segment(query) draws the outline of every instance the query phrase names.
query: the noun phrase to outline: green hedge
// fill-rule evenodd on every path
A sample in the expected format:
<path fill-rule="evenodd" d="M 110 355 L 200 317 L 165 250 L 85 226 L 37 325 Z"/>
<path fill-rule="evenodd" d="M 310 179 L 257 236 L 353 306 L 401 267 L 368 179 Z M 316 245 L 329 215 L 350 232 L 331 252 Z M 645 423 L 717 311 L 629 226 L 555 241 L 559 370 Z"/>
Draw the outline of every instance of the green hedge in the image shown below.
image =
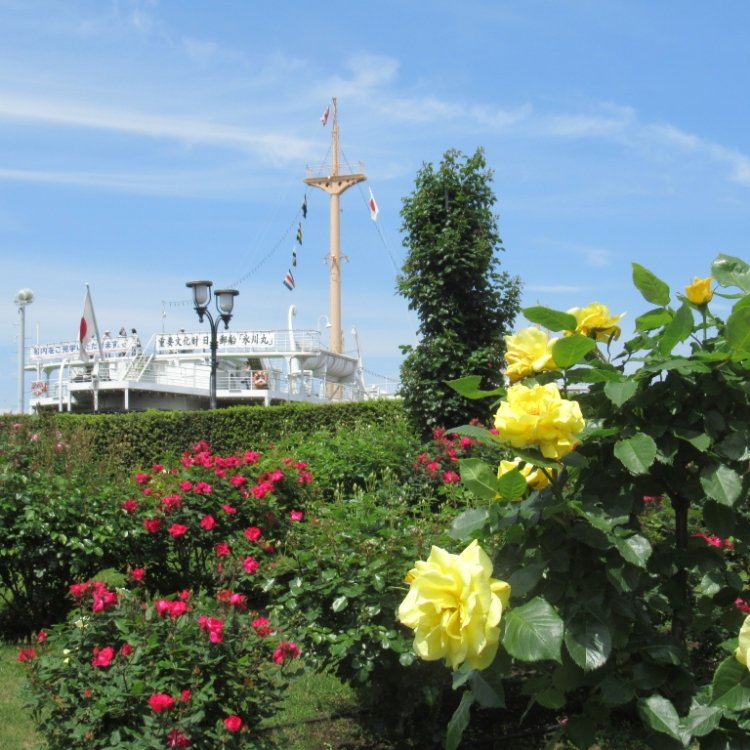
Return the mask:
<path fill-rule="evenodd" d="M 38 423 L 40 432 L 57 431 L 66 436 L 85 434 L 96 454 L 110 462 L 115 471 L 130 470 L 163 460 L 169 455 L 180 455 L 190 444 L 206 439 L 216 453 L 225 454 L 248 449 L 263 449 L 272 444 L 297 445 L 307 434 L 328 430 L 331 434 L 369 425 L 407 428 L 401 402 L 393 400 L 331 404 L 294 403 L 268 407 L 248 406 L 234 407 L 212 411 L 152 411 L 117 414 L 80 414 L 58 413 L 38 416 L 0 415 L 0 425 L 5 431 L 14 423 L 22 422 L 27 429 Z"/>

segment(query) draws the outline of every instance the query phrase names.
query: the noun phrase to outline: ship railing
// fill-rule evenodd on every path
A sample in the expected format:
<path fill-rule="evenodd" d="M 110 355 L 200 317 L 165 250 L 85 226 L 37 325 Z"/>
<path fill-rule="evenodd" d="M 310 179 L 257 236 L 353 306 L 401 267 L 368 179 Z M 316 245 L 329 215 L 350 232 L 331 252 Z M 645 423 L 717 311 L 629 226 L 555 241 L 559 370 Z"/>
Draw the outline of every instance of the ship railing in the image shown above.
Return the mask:
<path fill-rule="evenodd" d="M 307 178 L 319 178 L 332 176 L 334 169 L 333 164 L 325 163 L 323 164 L 306 166 L 306 174 Z M 338 166 L 339 174 L 363 174 L 365 170 L 364 162 L 353 162 L 343 161 Z M 343 168 L 348 171 L 342 172 L 341 169 Z"/>

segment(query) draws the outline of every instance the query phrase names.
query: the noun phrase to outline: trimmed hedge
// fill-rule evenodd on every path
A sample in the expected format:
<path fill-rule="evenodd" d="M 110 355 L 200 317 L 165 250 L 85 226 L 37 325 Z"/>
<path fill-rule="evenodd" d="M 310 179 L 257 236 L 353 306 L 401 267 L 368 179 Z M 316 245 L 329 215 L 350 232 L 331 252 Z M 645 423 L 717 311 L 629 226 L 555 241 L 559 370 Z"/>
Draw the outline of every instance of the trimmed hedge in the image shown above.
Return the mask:
<path fill-rule="evenodd" d="M 86 435 L 94 452 L 116 471 L 130 471 L 173 456 L 178 456 L 191 444 L 205 439 L 218 454 L 229 454 L 242 450 L 262 450 L 272 444 L 297 445 L 309 434 L 326 430 L 333 434 L 369 425 L 395 427 L 401 424 L 408 430 L 401 401 L 383 400 L 334 404 L 292 403 L 268 407 L 244 406 L 208 411 L 151 411 L 116 414 L 79 414 L 59 413 L 39 415 L 0 415 L 0 427 L 5 431 L 11 424 L 21 422 L 29 429 L 44 431 L 59 431 L 63 436 Z"/>

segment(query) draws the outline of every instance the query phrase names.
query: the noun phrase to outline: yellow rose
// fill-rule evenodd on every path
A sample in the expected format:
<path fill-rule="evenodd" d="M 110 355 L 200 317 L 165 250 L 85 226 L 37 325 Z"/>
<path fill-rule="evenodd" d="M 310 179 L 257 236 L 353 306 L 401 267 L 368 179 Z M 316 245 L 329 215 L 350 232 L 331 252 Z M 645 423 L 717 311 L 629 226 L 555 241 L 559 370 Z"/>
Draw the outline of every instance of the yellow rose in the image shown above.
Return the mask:
<path fill-rule="evenodd" d="M 506 347 L 505 359 L 508 365 L 506 372 L 509 381 L 513 383 L 529 375 L 547 370 L 553 370 L 557 368 L 552 355 L 552 346 L 557 339 L 550 339 L 547 333 L 533 326 L 521 330 L 517 334 L 505 337 Z"/>
<path fill-rule="evenodd" d="M 621 334 L 620 328 L 615 324 L 626 314 L 612 315 L 605 305 L 595 302 L 583 308 L 573 308 L 568 310 L 568 314 L 573 315 L 577 320 L 576 331 L 586 336 L 590 336 L 599 341 L 607 341 L 611 338 L 617 339 Z"/>
<path fill-rule="evenodd" d="M 505 399 L 496 413 L 494 424 L 501 439 L 516 448 L 538 447 L 544 457 L 555 459 L 559 459 L 574 449 L 578 443 L 577 436 L 586 426 L 578 403 L 562 398 L 556 384 L 551 383 L 546 385 L 536 385 L 531 388 L 518 384 L 508 387 Z"/>
<path fill-rule="evenodd" d="M 739 662 L 750 669 L 750 615 L 744 621 L 739 633 L 739 642 L 738 647 L 735 651 L 735 656 Z"/>
<path fill-rule="evenodd" d="M 511 590 L 509 583 L 491 578 L 493 564 L 475 540 L 459 554 L 453 554 L 433 545 L 427 561 L 417 561 L 415 567 L 407 576 L 411 587 L 398 609 L 399 621 L 415 631 L 414 650 L 424 660 L 445 659 L 445 664 L 455 670 L 466 660 L 473 669 L 484 669 L 492 663 L 499 645 L 501 616 L 508 605 Z"/>
<path fill-rule="evenodd" d="M 549 485 L 550 481 L 548 475 L 540 468 L 526 462 L 519 458 L 511 460 L 501 460 L 497 474 L 498 479 L 514 469 L 518 469 L 523 477 L 526 479 L 527 485 L 531 490 L 540 490 Z M 498 495 L 498 499 L 502 499 L 502 495 Z"/>
<path fill-rule="evenodd" d="M 688 300 L 694 304 L 699 305 L 708 303 L 713 298 L 713 292 L 710 287 L 713 278 L 710 276 L 702 280 L 695 276 L 692 284 L 686 286 L 685 291 Z"/>

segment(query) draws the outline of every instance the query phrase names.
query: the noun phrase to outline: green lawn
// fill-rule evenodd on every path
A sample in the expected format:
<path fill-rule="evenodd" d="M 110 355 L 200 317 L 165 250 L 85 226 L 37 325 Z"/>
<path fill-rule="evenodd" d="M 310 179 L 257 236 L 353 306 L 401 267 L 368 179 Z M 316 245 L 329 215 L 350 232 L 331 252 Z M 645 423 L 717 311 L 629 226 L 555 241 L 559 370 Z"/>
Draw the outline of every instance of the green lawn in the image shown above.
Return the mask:
<path fill-rule="evenodd" d="M 40 745 L 41 741 L 35 731 L 27 710 L 24 706 L 25 701 L 23 693 L 24 678 L 23 666 L 16 661 L 18 647 L 14 645 L 0 645 L 0 684 L 5 685 L 5 689 L 0 692 L 0 747 L 9 750 L 30 750 Z"/>

